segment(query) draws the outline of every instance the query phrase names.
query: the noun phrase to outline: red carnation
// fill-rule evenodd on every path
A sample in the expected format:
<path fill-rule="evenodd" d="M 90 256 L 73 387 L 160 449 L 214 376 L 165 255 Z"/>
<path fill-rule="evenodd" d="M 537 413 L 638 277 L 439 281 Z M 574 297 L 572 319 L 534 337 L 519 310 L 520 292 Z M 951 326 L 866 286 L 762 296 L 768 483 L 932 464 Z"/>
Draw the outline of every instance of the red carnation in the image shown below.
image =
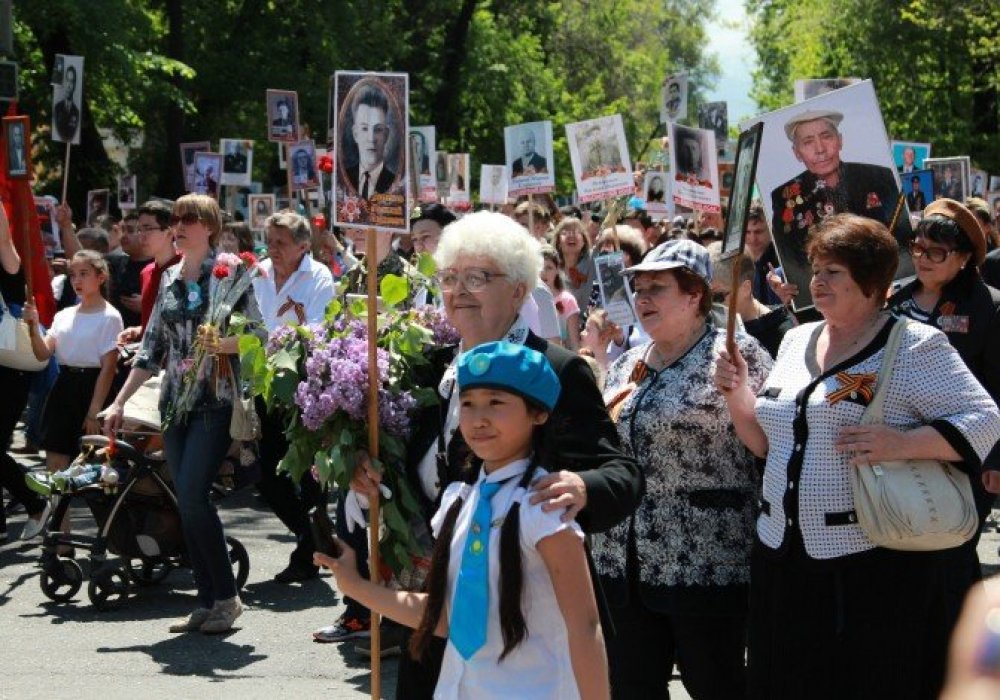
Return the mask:
<path fill-rule="evenodd" d="M 217 263 L 213 268 L 212 273 L 215 278 L 220 280 L 225 278 L 230 275 L 230 271 L 227 265 L 223 263 Z"/>
<path fill-rule="evenodd" d="M 323 155 L 318 159 L 317 164 L 318 169 L 323 172 L 328 173 L 332 173 L 333 169 L 333 162 L 332 158 L 328 155 Z"/>
<path fill-rule="evenodd" d="M 239 257 L 244 263 L 248 269 L 252 269 L 259 262 L 252 252 L 247 251 L 239 254 Z"/>

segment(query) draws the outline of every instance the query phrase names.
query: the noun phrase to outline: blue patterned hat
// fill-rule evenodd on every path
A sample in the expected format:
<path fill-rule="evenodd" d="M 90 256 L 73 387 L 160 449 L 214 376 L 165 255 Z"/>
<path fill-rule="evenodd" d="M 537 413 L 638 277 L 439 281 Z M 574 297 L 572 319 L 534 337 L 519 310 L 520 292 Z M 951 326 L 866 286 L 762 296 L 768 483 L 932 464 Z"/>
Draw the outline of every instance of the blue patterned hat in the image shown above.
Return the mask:
<path fill-rule="evenodd" d="M 641 272 L 656 272 L 685 267 L 703 279 L 707 284 L 711 285 L 712 275 L 712 268 L 710 255 L 705 247 L 690 240 L 681 238 L 667 241 L 650 250 L 639 264 L 630 267 L 623 270 L 623 274 L 630 277 Z"/>
<path fill-rule="evenodd" d="M 494 388 L 514 393 L 543 407 L 552 412 L 559 397 L 561 386 L 559 380 L 546 357 L 541 353 L 521 345 L 502 341 L 482 344 L 462 354 L 458 366 L 458 383 L 460 391 L 475 388 Z"/>

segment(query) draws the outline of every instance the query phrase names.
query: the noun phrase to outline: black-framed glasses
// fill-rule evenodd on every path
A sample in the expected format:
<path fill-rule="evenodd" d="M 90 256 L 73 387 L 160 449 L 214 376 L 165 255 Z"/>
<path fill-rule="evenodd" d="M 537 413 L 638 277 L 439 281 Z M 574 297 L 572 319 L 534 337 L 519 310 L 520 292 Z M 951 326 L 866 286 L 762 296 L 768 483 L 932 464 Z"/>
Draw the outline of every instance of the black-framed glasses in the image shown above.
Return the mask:
<path fill-rule="evenodd" d="M 141 226 L 136 229 L 137 233 L 141 235 L 147 235 L 165 230 L 165 228 L 160 226 Z"/>
<path fill-rule="evenodd" d="M 171 226 L 175 226 L 181 223 L 188 226 L 196 224 L 202 221 L 201 217 L 197 214 L 193 212 L 189 212 L 181 215 L 171 215 L 170 222 Z"/>
<path fill-rule="evenodd" d="M 480 269 L 471 269 L 463 271 L 445 269 L 438 274 L 437 278 L 442 290 L 447 291 L 454 291 L 460 282 L 470 292 L 476 292 L 482 289 L 494 279 L 507 276 L 503 274 Z"/>
<path fill-rule="evenodd" d="M 926 246 L 916 242 L 914 239 L 909 242 L 909 250 L 912 257 L 917 258 L 926 257 L 931 263 L 942 263 L 952 254 L 957 251 L 938 246 Z"/>

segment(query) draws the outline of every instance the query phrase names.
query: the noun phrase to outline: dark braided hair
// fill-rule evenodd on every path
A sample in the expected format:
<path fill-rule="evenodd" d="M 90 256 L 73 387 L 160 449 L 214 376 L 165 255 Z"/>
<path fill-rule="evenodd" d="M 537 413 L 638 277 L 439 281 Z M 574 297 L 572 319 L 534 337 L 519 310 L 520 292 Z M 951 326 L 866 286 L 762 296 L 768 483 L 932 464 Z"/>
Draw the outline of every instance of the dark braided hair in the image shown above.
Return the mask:
<path fill-rule="evenodd" d="M 501 527 L 499 557 L 499 616 L 504 648 L 499 657 L 500 662 L 521 643 L 528 634 L 527 627 L 521 606 L 523 589 L 523 569 L 520 549 L 519 502 L 515 501 L 510 508 Z M 448 510 L 435 543 L 429 573 L 425 584 L 428 600 L 419 624 L 410 639 L 408 650 L 412 658 L 419 660 L 423 658 L 443 612 L 447 588 L 447 580 L 452 542 L 457 518 L 464 504 L 464 499 L 458 498 Z M 519 480 L 518 488 L 528 488 L 536 467 L 532 462 Z M 541 430 L 536 429 L 533 438 L 534 445 L 539 446 Z"/>

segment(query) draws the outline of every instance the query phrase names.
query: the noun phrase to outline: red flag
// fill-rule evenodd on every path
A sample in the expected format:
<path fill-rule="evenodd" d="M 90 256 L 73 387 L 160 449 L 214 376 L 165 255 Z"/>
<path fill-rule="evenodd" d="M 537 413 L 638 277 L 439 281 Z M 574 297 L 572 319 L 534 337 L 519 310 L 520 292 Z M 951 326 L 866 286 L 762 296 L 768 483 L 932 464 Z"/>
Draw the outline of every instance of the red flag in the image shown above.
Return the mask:
<path fill-rule="evenodd" d="M 11 233 L 16 250 L 21 258 L 27 284 L 33 295 L 42 325 L 50 326 L 56 310 L 56 305 L 51 286 L 51 273 L 45 258 L 43 242 L 30 182 L 26 180 L 11 180 L 7 178 L 7 149 L 4 135 L 0 129 L 0 194 L 11 228 Z M 16 104 L 11 104 L 7 116 L 16 116 Z"/>

